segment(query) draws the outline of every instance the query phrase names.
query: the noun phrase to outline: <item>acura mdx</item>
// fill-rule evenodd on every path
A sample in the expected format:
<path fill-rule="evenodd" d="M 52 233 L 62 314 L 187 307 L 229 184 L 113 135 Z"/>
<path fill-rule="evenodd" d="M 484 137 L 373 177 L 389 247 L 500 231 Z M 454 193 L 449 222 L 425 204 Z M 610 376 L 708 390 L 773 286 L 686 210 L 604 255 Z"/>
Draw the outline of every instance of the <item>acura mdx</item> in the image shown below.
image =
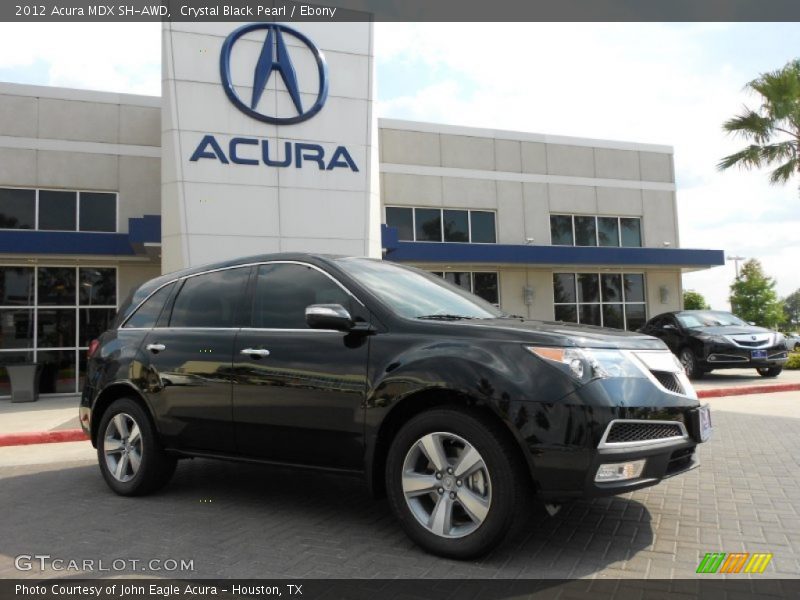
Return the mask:
<path fill-rule="evenodd" d="M 552 507 L 576 499 L 619 494 L 649 486 L 699 465 L 694 449 L 712 433 L 708 408 L 701 405 L 679 362 L 659 339 L 636 333 L 555 322 L 529 321 L 507 313 L 428 272 L 380 260 L 300 254 L 282 254 L 245 258 L 168 274 L 139 286 L 124 303 L 110 329 L 91 345 L 87 380 L 80 403 L 80 422 L 96 448 L 102 475 L 113 492 L 128 496 L 145 494 L 166 485 L 180 457 L 208 457 L 317 468 L 361 475 L 375 495 L 385 495 L 401 526 L 414 541 L 430 552 L 461 559 L 483 554 L 503 539 L 516 515 L 533 508 L 529 498 Z"/>

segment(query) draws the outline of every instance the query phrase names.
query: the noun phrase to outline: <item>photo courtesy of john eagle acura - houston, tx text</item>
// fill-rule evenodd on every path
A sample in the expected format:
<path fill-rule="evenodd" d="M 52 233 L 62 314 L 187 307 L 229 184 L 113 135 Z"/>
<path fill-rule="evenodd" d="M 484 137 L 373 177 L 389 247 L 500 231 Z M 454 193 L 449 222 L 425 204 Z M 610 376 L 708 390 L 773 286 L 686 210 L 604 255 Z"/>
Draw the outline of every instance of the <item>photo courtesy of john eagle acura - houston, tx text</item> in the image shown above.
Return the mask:
<path fill-rule="evenodd" d="M 428 272 L 373 259 L 301 254 L 278 254 L 251 257 L 170 273 L 143 284 L 125 301 L 112 327 L 93 342 L 79 417 L 97 450 L 102 476 L 118 495 L 139 495 L 159 489 L 169 480 L 180 457 L 197 456 L 252 460 L 361 473 L 377 495 L 385 493 L 402 528 L 428 552 L 465 559 L 485 553 L 503 539 L 518 511 L 533 510 L 533 498 L 554 506 L 573 499 L 625 493 L 697 467 L 694 448 L 712 432 L 708 408 L 701 407 L 679 361 L 659 339 L 636 333 L 563 323 L 531 321 L 512 315 Z"/>

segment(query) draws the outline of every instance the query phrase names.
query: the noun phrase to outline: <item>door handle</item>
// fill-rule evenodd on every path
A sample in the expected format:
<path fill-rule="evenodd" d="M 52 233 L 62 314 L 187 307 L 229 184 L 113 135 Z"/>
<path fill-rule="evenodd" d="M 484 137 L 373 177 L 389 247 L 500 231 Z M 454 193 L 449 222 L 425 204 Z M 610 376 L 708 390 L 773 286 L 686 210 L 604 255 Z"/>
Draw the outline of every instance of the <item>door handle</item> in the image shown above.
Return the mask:
<path fill-rule="evenodd" d="M 146 349 L 155 354 L 156 354 L 165 350 L 167 346 L 163 345 L 165 344 L 157 343 L 146 344 Z"/>
<path fill-rule="evenodd" d="M 266 357 L 270 355 L 270 351 L 265 349 L 261 349 L 245 348 L 240 351 L 240 354 L 250 356 L 251 358 L 258 359 Z"/>

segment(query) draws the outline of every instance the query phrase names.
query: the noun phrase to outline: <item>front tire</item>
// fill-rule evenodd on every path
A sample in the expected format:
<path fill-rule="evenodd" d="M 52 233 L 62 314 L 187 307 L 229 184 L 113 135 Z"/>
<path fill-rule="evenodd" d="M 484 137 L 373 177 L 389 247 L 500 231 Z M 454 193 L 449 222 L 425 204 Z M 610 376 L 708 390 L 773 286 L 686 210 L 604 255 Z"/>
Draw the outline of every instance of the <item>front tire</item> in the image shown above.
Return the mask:
<path fill-rule="evenodd" d="M 163 451 L 154 428 L 146 411 L 135 400 L 128 398 L 121 398 L 114 401 L 104 414 L 98 429 L 97 452 L 101 472 L 108 486 L 119 495 L 128 496 L 143 495 L 160 489 L 169 481 L 176 467 L 176 459 Z"/>
<path fill-rule="evenodd" d="M 699 366 L 693 351 L 688 347 L 684 347 L 679 354 L 679 359 L 689 379 L 701 379 L 706 373 Z"/>
<path fill-rule="evenodd" d="M 500 427 L 479 413 L 458 408 L 442 408 L 428 411 L 416 416 L 402 427 L 392 442 L 387 459 L 386 486 L 390 506 L 408 536 L 428 552 L 449 558 L 468 559 L 483 555 L 502 541 L 512 524 L 524 487 L 527 475 L 520 467 L 520 458 Z"/>
<path fill-rule="evenodd" d="M 778 376 L 782 371 L 784 367 L 763 367 L 756 369 L 759 375 L 766 378 L 773 378 Z"/>

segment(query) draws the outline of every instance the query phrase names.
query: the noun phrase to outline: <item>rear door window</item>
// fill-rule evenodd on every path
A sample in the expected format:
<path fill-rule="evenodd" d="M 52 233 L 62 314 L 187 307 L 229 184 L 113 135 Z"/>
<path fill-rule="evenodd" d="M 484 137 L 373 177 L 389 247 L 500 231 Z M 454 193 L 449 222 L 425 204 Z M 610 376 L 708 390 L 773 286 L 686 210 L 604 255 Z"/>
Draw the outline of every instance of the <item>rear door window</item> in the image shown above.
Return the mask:
<path fill-rule="evenodd" d="M 236 326 L 237 315 L 242 301 L 249 272 L 249 267 L 241 267 L 208 273 L 187 278 L 175 299 L 170 320 L 170 327 L 193 328 L 228 328 Z"/>

